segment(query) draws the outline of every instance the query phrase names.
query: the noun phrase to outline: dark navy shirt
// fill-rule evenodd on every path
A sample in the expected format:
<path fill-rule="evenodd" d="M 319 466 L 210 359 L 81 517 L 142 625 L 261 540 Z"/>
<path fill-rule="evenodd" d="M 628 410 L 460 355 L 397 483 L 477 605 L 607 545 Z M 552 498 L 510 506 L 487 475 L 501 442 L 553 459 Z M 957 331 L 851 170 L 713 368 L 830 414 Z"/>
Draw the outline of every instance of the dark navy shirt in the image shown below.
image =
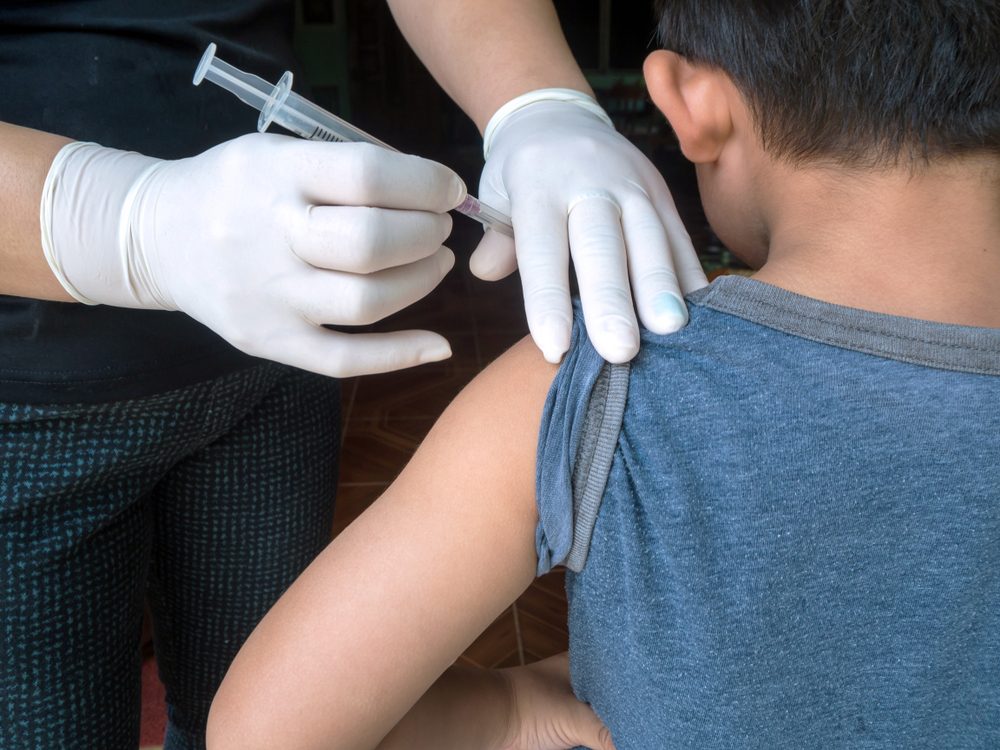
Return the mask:
<path fill-rule="evenodd" d="M 538 445 L 539 571 L 566 563 L 572 685 L 609 727 L 618 750 L 678 748 L 1000 748 L 1000 330 L 935 324 L 834 306 L 740 277 L 725 277 L 689 297 L 691 321 L 684 330 L 667 338 L 647 333 L 632 367 L 606 365 L 592 349 L 578 313 L 573 347 L 548 396 Z"/>
<path fill-rule="evenodd" d="M 225 3 L 193 0 L 0 0 L 0 120 L 162 158 L 189 157 L 221 142 L 256 129 L 256 113 L 230 95 L 211 86 L 194 87 L 191 80 L 198 61 L 208 42 L 217 42 L 221 58 L 273 81 L 293 65 L 290 47 L 294 17 L 291 0 L 229 0 Z M 145 395 L 179 387 L 254 363 L 184 313 L 119 309 L 0 296 L 0 401 L 61 402 L 93 402 Z"/>

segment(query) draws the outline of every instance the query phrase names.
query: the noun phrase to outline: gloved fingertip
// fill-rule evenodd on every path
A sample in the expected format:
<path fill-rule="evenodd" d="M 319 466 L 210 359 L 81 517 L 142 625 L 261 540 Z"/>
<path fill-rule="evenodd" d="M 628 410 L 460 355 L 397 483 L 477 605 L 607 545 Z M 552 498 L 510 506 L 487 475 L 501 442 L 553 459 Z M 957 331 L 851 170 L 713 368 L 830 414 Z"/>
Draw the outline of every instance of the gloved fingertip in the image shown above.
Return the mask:
<path fill-rule="evenodd" d="M 561 363 L 566 351 L 557 347 L 543 347 L 542 352 L 544 359 L 549 363 L 557 365 Z"/>
<path fill-rule="evenodd" d="M 454 253 L 449 249 L 442 246 L 441 250 L 438 254 L 438 260 L 439 270 L 442 278 L 450 272 L 454 266 L 456 261 Z"/>
<path fill-rule="evenodd" d="M 483 280 L 491 280 L 490 273 L 493 267 L 486 253 L 477 249 L 470 257 L 469 262 L 469 270 L 475 276 Z"/>
<path fill-rule="evenodd" d="M 461 205 L 465 200 L 468 194 L 468 190 L 463 180 L 456 175 L 453 175 L 451 189 L 450 193 L 451 197 L 451 205 L 453 209 Z"/>
<path fill-rule="evenodd" d="M 510 239 L 492 230 L 488 230 L 484 234 L 483 238 L 470 258 L 469 263 L 470 270 L 476 277 L 486 281 L 497 281 L 510 275 L 517 267 L 517 263 L 513 243 Z"/>
<path fill-rule="evenodd" d="M 554 364 L 559 364 L 568 350 L 570 343 L 570 323 L 558 315 L 547 315 L 542 321 L 533 335 L 534 339 L 547 362 Z"/>
<path fill-rule="evenodd" d="M 701 289 L 709 285 L 710 283 L 703 272 L 699 274 L 692 274 L 690 279 L 686 280 L 684 283 L 684 288 L 688 294 Z"/>
<path fill-rule="evenodd" d="M 689 319 L 688 309 L 682 300 L 673 292 L 662 292 L 655 297 L 651 306 L 652 310 L 652 319 L 646 322 L 647 327 L 653 332 L 664 335 L 676 332 L 685 326 Z"/>
<path fill-rule="evenodd" d="M 624 364 L 632 360 L 638 353 L 639 349 L 638 345 L 632 347 L 622 346 L 618 344 L 606 344 L 604 345 L 595 347 L 601 355 L 604 360 L 611 364 Z"/>
<path fill-rule="evenodd" d="M 448 359 L 452 356 L 452 351 L 449 343 L 446 340 L 442 339 L 422 349 L 419 354 L 419 363 L 423 364 L 441 361 Z"/>
<path fill-rule="evenodd" d="M 640 344 L 639 333 L 637 325 L 618 316 L 612 316 L 605 319 L 598 324 L 597 330 L 590 334 L 595 347 L 604 359 L 613 364 L 620 364 L 630 361 L 638 352 Z"/>

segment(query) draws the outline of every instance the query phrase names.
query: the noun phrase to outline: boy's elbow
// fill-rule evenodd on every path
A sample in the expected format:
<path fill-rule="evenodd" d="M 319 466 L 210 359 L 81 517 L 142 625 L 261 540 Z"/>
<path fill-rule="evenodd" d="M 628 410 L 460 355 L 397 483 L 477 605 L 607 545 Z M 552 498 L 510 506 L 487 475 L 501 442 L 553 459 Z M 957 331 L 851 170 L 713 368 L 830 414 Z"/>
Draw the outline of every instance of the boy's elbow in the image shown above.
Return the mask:
<path fill-rule="evenodd" d="M 302 713 L 298 708 L 282 702 L 279 697 L 266 691 L 240 689 L 224 681 L 210 708 L 206 731 L 206 750 L 306 750 L 342 750 L 347 739 L 336 734 L 329 736 L 319 730 L 321 722 L 312 723 L 295 718 Z"/>
<path fill-rule="evenodd" d="M 206 730 L 206 750 L 265 750 L 269 748 L 288 747 L 275 727 L 269 725 L 267 718 L 268 712 L 255 705 L 252 699 L 235 696 L 223 686 L 211 704 Z"/>
<path fill-rule="evenodd" d="M 213 701 L 209 713 L 206 730 L 206 744 L 207 750 L 251 750 L 258 747 L 265 747 L 259 741 L 247 736 L 247 725 L 242 723 L 240 707 L 227 699 L 223 696 L 217 695 Z"/>

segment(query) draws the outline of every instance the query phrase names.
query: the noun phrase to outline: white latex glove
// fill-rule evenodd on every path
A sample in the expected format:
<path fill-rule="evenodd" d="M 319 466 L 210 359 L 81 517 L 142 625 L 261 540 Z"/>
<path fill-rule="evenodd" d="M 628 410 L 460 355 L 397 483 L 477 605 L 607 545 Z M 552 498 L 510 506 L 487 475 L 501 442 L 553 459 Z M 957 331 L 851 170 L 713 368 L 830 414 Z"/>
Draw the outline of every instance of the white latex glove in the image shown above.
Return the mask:
<path fill-rule="evenodd" d="M 350 334 L 323 329 L 321 324 L 360 325 L 372 323 L 422 298 L 434 288 L 454 264 L 454 255 L 441 244 L 451 232 L 451 218 L 445 213 L 463 200 L 467 190 L 455 173 L 440 164 L 369 145 L 311 142 L 279 135 L 255 134 L 234 139 L 193 158 L 165 161 L 85 143 L 70 143 L 59 152 L 46 179 L 41 208 L 43 248 L 54 272 L 70 294 L 83 303 L 184 311 L 247 353 L 327 375 L 342 377 L 393 370 L 450 357 L 448 341 L 428 330 L 376 334 Z"/>
<path fill-rule="evenodd" d="M 479 188 L 479 200 L 511 216 L 518 242 L 489 230 L 469 263 L 474 275 L 487 280 L 497 280 L 520 268 L 528 323 L 533 338 L 549 362 L 559 362 L 569 345 L 572 318 L 568 274 L 569 255 L 574 263 L 588 333 L 597 351 L 609 362 L 626 362 L 637 354 L 640 342 L 635 307 L 645 327 L 660 334 L 676 331 L 688 321 L 683 295 L 706 285 L 706 278 L 662 176 L 642 153 L 615 130 L 594 99 L 570 90 L 550 89 L 528 93 L 503 106 L 492 119 L 485 133 L 487 159 Z"/>

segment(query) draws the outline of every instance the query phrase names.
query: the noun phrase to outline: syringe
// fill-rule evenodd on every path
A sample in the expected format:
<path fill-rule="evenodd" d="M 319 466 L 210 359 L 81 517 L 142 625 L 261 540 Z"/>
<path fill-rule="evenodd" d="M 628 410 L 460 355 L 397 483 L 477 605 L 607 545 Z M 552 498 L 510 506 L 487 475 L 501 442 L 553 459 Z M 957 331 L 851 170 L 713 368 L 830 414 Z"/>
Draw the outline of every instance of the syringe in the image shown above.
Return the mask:
<path fill-rule="evenodd" d="M 392 147 L 291 91 L 293 75 L 288 70 L 274 86 L 258 76 L 244 72 L 216 57 L 216 45 L 211 42 L 203 55 L 194 74 L 193 82 L 196 86 L 206 79 L 229 91 L 242 101 L 260 111 L 257 130 L 264 133 L 272 122 L 301 137 L 311 140 L 365 142 L 395 151 Z M 496 210 L 482 203 L 470 194 L 455 210 L 482 223 L 485 227 L 513 237 L 513 230 L 510 219 Z"/>

